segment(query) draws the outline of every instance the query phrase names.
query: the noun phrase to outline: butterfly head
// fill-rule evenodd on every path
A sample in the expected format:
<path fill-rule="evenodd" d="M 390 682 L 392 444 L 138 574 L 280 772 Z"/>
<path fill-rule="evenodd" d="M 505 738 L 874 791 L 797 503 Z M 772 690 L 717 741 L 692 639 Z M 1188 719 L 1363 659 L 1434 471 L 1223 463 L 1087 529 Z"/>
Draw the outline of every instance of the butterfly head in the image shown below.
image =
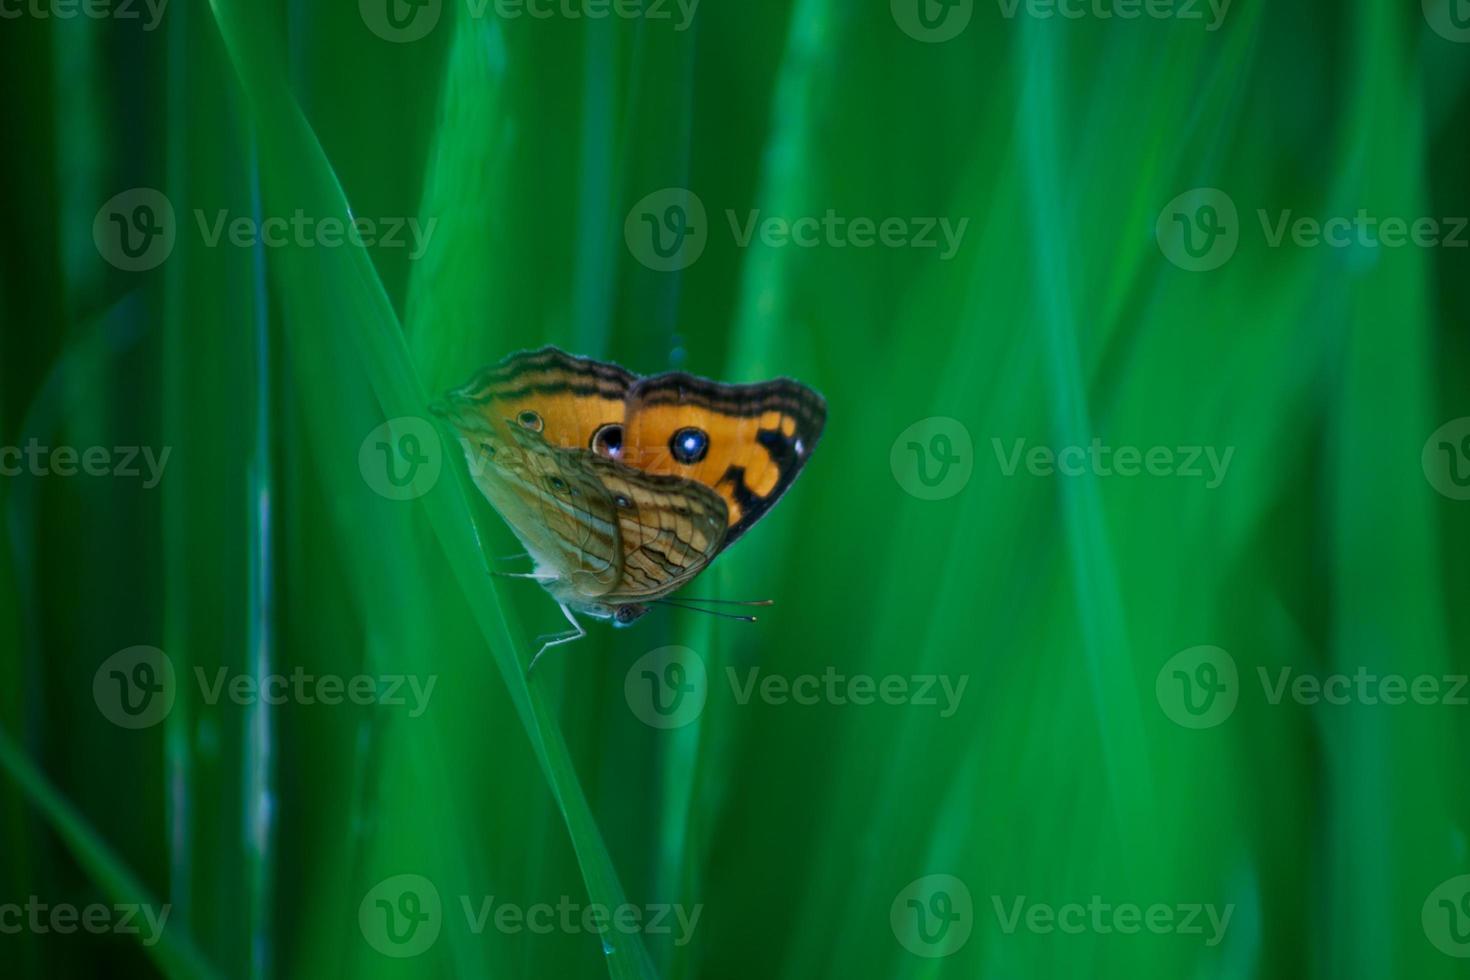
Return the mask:
<path fill-rule="evenodd" d="M 577 611 L 596 618 L 608 620 L 616 627 L 620 628 L 630 626 L 649 612 L 652 607 L 645 603 L 610 603 L 598 601 L 573 603 Z"/>
<path fill-rule="evenodd" d="M 615 626 L 625 627 L 630 625 L 649 612 L 650 607 L 646 604 L 636 603 L 624 603 L 615 607 L 612 619 Z"/>

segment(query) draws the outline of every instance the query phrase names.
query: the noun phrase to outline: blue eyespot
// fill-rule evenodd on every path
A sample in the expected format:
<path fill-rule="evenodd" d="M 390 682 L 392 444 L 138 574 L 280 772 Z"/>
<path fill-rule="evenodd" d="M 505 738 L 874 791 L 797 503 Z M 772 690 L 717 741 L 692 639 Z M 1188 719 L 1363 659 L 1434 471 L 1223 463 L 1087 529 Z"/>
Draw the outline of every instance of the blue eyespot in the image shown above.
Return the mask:
<path fill-rule="evenodd" d="M 590 441 L 590 448 L 595 452 L 608 458 L 617 459 L 622 456 L 624 430 L 622 425 L 617 423 L 606 423 L 595 430 Z"/>
<path fill-rule="evenodd" d="M 699 462 L 706 456 L 709 448 L 709 437 L 703 430 L 693 427 L 678 429 L 672 436 L 669 443 L 670 452 L 676 461 L 685 465 L 691 465 Z"/>

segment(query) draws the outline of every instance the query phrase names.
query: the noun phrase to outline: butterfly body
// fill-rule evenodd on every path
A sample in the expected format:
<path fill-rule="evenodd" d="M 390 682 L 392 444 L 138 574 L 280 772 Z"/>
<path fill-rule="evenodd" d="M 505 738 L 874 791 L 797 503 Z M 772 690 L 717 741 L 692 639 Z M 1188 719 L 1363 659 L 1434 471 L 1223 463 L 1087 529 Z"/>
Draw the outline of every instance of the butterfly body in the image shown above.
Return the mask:
<path fill-rule="evenodd" d="M 789 378 L 749 385 L 722 384 L 678 372 L 640 378 L 617 365 L 574 356 L 550 347 L 511 355 L 447 394 L 433 409 L 455 428 L 477 487 L 522 542 L 535 566 L 531 574 L 560 604 L 576 631 L 553 642 L 565 642 L 583 635 L 573 612 L 627 626 L 647 612 L 650 604 L 682 588 L 765 514 L 796 478 L 819 440 L 825 421 L 825 403 L 815 391 Z"/>

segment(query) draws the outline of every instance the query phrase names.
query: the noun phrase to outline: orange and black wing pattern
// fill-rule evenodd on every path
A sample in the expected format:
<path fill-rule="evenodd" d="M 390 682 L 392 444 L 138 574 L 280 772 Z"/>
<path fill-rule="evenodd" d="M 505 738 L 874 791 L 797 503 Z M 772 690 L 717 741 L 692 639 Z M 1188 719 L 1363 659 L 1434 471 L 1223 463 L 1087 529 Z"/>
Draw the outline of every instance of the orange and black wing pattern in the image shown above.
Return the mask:
<path fill-rule="evenodd" d="M 627 392 L 638 377 L 616 365 L 570 355 L 552 346 L 537 350 L 518 352 L 476 374 L 469 382 L 449 393 L 450 401 L 461 406 L 471 406 L 493 420 L 510 420 L 541 434 L 549 444 L 566 448 L 593 448 L 595 436 L 609 431 L 606 427 L 623 425 Z"/>
<path fill-rule="evenodd" d="M 728 547 L 770 510 L 795 480 L 822 436 L 827 406 L 819 393 L 789 378 L 744 385 L 717 383 L 679 372 L 643 378 L 635 383 L 628 394 L 624 438 L 624 462 L 646 472 L 681 476 L 709 486 L 725 500 L 731 525 L 722 547 Z"/>
<path fill-rule="evenodd" d="M 755 384 L 723 384 L 679 372 L 640 377 L 616 365 L 571 355 L 553 347 L 513 354 L 449 394 L 452 403 L 482 414 L 486 420 L 506 420 L 540 433 L 548 444 L 567 449 L 588 449 L 619 464 L 646 473 L 687 479 L 713 490 L 724 501 L 729 527 L 720 548 L 728 547 L 770 510 L 795 480 L 819 441 L 825 424 L 826 404 L 822 396 L 807 386 L 786 378 Z"/>

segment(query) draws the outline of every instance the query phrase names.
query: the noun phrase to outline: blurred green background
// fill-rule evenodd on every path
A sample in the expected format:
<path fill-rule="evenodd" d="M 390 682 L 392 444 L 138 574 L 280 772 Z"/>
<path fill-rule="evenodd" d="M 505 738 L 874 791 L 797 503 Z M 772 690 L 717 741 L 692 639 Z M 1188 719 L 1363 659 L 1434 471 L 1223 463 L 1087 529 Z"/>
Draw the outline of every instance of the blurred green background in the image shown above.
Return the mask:
<path fill-rule="evenodd" d="M 1470 192 L 1470 9 L 1463 0 L 1205 4 L 939 0 L 661 3 L 481 0 L 176 0 L 158 5 L 5 0 L 0 9 L 5 144 L 0 321 L 0 959 L 11 976 L 978 977 L 1450 977 L 1470 974 L 1465 695 L 1470 473 Z M 487 574 L 516 542 L 467 481 L 458 449 L 422 422 L 429 398 L 511 351 L 547 343 L 651 373 L 677 367 L 731 382 L 800 377 L 829 399 L 828 432 L 804 475 L 775 511 L 689 590 L 695 595 L 777 599 L 753 627 L 667 610 L 552 652 L 527 684 L 522 665 L 562 617 L 540 588 Z M 366 248 L 342 234 L 352 217 L 373 223 Z M 596 909 L 632 908 L 599 936 Z"/>

